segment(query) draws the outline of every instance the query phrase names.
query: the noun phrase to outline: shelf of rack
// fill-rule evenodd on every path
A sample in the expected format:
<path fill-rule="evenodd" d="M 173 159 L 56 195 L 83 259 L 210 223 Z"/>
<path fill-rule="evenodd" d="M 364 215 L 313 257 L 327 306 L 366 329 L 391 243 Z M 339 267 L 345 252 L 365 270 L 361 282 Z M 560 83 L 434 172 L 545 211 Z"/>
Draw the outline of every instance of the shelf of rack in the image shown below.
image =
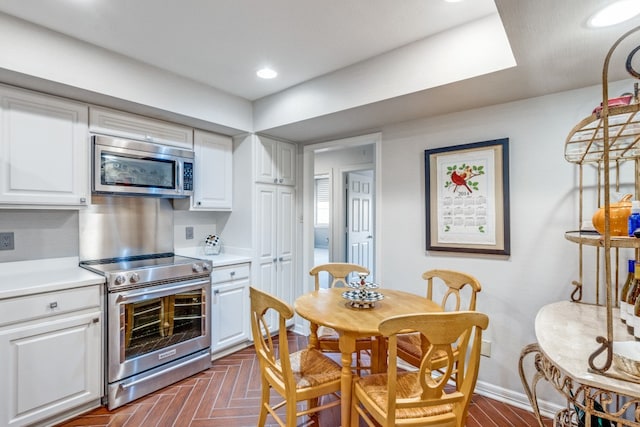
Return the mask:
<path fill-rule="evenodd" d="M 609 107 L 608 114 L 609 161 L 621 160 L 631 160 L 640 157 L 640 103 L 633 103 L 628 105 Z M 604 154 L 604 118 L 601 111 L 591 115 L 580 122 L 570 131 L 565 143 L 565 159 L 572 163 L 582 164 L 602 162 Z"/>
<path fill-rule="evenodd" d="M 600 234 L 596 234 L 588 232 L 587 233 L 576 231 L 570 231 L 565 233 L 565 239 L 572 242 L 595 247 L 604 247 L 604 236 Z M 610 236 L 610 248 L 640 248 L 640 238 L 621 236 Z"/>

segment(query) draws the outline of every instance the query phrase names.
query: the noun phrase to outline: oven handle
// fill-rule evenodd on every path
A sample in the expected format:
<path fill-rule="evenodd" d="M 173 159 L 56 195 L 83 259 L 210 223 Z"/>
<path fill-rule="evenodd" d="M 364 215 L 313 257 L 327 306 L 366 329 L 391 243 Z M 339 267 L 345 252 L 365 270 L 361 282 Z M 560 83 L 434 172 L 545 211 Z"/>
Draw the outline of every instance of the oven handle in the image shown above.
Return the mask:
<path fill-rule="evenodd" d="M 121 383 L 118 385 L 119 391 L 125 392 L 129 388 L 134 386 L 140 383 L 145 382 L 153 378 L 167 374 L 167 370 L 159 371 L 155 373 L 149 375 L 132 381 L 125 384 Z M 171 366 L 170 370 L 178 369 L 185 365 L 187 365 L 193 362 L 193 359 L 189 359 L 184 361 L 183 362 L 173 366 Z"/>
<path fill-rule="evenodd" d="M 162 292 L 166 292 L 173 293 L 182 290 L 187 290 L 200 287 L 203 285 L 208 285 L 210 281 L 208 278 L 204 280 L 199 280 L 187 282 L 182 282 L 179 284 L 170 284 L 159 286 L 153 286 L 153 293 Z M 119 294 L 116 299 L 116 304 L 124 303 L 131 299 L 135 299 L 141 296 L 149 295 L 149 286 L 136 291 L 128 291 L 127 295 Z"/>

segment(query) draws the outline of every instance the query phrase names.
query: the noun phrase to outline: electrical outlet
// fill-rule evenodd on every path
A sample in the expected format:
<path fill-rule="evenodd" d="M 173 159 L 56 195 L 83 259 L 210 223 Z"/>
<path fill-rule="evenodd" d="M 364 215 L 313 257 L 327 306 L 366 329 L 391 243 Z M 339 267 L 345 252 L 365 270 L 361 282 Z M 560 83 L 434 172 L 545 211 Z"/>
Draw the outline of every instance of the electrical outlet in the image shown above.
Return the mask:
<path fill-rule="evenodd" d="M 194 230 L 193 226 L 187 226 L 185 229 L 185 238 L 188 240 L 190 240 L 194 238 Z"/>
<path fill-rule="evenodd" d="M 0 250 L 13 250 L 15 249 L 14 244 L 14 233 L 12 232 L 0 232 Z"/>
<path fill-rule="evenodd" d="M 490 357 L 491 355 L 491 341 L 485 340 L 483 339 L 481 342 L 481 355 L 483 356 Z"/>

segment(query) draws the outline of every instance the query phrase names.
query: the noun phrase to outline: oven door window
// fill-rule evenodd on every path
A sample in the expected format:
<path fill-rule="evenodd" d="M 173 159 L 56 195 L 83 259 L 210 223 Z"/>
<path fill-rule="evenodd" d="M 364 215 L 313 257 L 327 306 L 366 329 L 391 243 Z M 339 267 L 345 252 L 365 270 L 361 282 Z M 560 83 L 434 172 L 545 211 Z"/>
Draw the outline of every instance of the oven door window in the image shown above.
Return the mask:
<path fill-rule="evenodd" d="M 100 179 L 102 185 L 151 188 L 174 189 L 176 180 L 176 161 L 172 160 L 138 157 L 130 157 L 105 151 L 101 151 L 100 156 Z"/>
<path fill-rule="evenodd" d="M 202 289 L 197 289 L 166 296 L 153 298 L 121 305 L 121 320 L 124 324 L 124 361 L 201 336 L 205 333 L 204 328 L 206 317 L 205 303 Z"/>

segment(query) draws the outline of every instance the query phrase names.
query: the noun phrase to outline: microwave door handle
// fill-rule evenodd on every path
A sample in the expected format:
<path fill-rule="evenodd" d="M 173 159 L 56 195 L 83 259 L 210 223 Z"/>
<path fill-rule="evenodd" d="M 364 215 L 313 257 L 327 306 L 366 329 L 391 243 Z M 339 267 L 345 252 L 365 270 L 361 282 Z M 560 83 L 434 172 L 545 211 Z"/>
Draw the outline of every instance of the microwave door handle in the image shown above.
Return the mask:
<path fill-rule="evenodd" d="M 181 162 L 177 162 L 177 167 L 178 171 L 177 172 L 176 187 L 176 191 L 178 191 L 179 192 L 182 187 L 182 183 L 181 182 L 183 175 L 183 163 Z"/>

